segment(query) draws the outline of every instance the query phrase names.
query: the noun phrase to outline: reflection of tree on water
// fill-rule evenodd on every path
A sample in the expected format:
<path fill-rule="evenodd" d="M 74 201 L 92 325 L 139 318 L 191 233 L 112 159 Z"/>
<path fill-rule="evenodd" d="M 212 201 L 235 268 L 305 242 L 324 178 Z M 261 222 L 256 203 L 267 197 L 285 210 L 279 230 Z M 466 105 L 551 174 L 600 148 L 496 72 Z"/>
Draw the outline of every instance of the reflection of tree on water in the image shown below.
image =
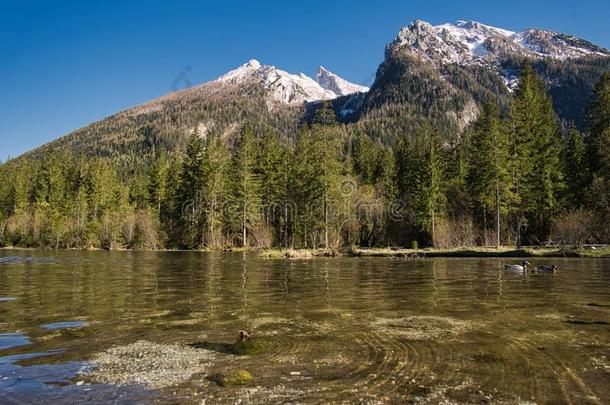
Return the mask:
<path fill-rule="evenodd" d="M 439 291 L 437 285 L 437 278 L 436 267 L 438 266 L 433 265 L 432 268 L 432 287 L 433 285 L 432 301 L 433 307 L 437 307 L 437 298 L 439 294 Z"/>
<path fill-rule="evenodd" d="M 503 269 L 504 268 L 500 267 L 498 273 L 498 295 L 497 299 L 498 301 L 502 301 L 503 295 Z"/>
<path fill-rule="evenodd" d="M 243 306 L 245 310 L 248 306 L 248 302 L 247 279 L 247 262 L 248 264 L 247 256 L 246 252 L 242 252 L 242 261 L 241 282 L 241 289 L 243 305 Z"/>

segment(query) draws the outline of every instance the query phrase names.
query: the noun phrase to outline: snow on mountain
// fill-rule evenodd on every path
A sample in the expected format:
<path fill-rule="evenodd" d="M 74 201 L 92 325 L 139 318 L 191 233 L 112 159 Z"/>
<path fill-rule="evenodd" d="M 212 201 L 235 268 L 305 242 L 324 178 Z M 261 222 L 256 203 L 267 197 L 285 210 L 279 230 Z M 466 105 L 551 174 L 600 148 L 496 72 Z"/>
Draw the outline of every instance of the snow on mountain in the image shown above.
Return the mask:
<path fill-rule="evenodd" d="M 487 63 L 495 61 L 508 54 L 516 54 L 536 58 L 548 58 L 563 60 L 581 57 L 589 55 L 610 56 L 610 52 L 587 41 L 568 35 L 554 32 L 535 29 L 529 29 L 518 33 L 472 21 L 461 21 L 434 26 L 425 21 L 417 20 L 410 25 L 402 29 L 392 44 L 387 47 L 390 52 L 408 47 L 414 52 L 438 63 L 456 63 L 460 64 L 479 63 Z"/>
<path fill-rule="evenodd" d="M 320 66 L 317 72 L 316 79 L 317 82 L 323 89 L 331 91 L 338 96 L 343 96 L 356 93 L 365 93 L 369 91 L 368 87 L 355 84 L 347 81 L 326 69 L 322 66 Z"/>
<path fill-rule="evenodd" d="M 365 87 L 353 84 L 322 68 L 318 72 L 318 82 L 303 73 L 295 74 L 288 73 L 273 66 L 263 65 L 258 61 L 253 59 L 247 63 L 233 70 L 218 78 L 216 82 L 235 84 L 250 82 L 259 83 L 269 94 L 271 98 L 275 101 L 287 104 L 297 104 L 314 101 L 335 99 L 340 96 L 369 90 Z"/>

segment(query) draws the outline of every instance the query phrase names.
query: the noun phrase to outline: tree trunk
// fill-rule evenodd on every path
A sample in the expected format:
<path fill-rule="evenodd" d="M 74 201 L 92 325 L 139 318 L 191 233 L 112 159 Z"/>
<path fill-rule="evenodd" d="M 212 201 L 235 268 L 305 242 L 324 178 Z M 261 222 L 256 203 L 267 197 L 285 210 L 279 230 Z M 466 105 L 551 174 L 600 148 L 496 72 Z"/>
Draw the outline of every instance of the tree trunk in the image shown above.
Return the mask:
<path fill-rule="evenodd" d="M 247 236 L 246 223 L 246 206 L 244 203 L 243 208 L 243 213 L 242 232 L 242 239 L 244 249 L 246 247 L 247 239 L 246 241 Z"/>
<path fill-rule="evenodd" d="M 521 214 L 519 211 L 517 219 L 517 248 L 521 248 Z"/>
<path fill-rule="evenodd" d="M 285 248 L 287 249 L 289 244 L 288 233 L 288 207 L 287 202 L 285 202 L 284 213 L 284 232 Z"/>
<path fill-rule="evenodd" d="M 328 206 L 326 197 L 325 195 L 324 204 L 324 216 L 325 230 L 324 228 L 325 236 L 324 234 L 325 240 L 325 248 L 327 249 L 329 248 L 328 235 Z"/>
<path fill-rule="evenodd" d="M 436 240 L 435 235 L 435 213 L 433 208 L 431 212 L 432 222 L 432 246 L 435 247 L 436 247 L 435 240 Z"/>
<path fill-rule="evenodd" d="M 500 246 L 500 208 L 499 191 L 499 187 L 497 183 L 496 185 L 496 248 L 498 249 Z"/>

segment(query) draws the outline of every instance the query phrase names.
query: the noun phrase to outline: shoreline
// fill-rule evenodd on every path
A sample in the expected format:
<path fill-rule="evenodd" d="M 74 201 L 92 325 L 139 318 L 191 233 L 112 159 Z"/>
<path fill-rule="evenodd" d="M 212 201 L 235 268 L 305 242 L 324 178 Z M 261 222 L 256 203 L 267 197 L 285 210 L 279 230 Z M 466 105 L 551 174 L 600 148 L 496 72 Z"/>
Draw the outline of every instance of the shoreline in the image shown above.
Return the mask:
<path fill-rule="evenodd" d="M 6 246 L 0 247 L 0 251 L 98 251 L 161 252 L 199 252 L 258 253 L 258 257 L 273 259 L 307 259 L 317 257 L 376 257 L 413 259 L 432 258 L 568 258 L 610 258 L 610 246 L 604 246 L 597 248 L 587 248 L 531 247 L 509 247 L 491 248 L 485 247 L 467 247 L 447 249 L 433 248 L 410 249 L 404 248 L 351 248 L 339 250 L 320 248 L 316 249 L 252 248 L 200 249 L 183 250 L 179 249 L 154 249 L 148 250 L 126 249 L 118 249 L 110 250 L 97 248 L 93 249 L 62 249 Z"/>

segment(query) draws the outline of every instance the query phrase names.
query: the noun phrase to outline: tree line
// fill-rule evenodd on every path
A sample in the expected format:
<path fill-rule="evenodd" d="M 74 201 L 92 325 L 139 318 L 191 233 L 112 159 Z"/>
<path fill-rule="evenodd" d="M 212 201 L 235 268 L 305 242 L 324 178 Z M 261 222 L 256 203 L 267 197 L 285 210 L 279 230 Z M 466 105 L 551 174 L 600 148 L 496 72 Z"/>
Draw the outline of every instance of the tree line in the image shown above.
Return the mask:
<path fill-rule="evenodd" d="M 251 247 L 338 248 L 349 246 L 435 246 L 439 247 L 515 245 L 553 243 L 610 242 L 610 74 L 603 75 L 586 110 L 585 130 L 562 131 L 543 80 L 525 63 L 517 90 L 512 94 L 509 109 L 503 109 L 500 102 L 484 104 L 475 125 L 450 141 L 433 121 L 399 138 L 393 145 L 385 145 L 359 127 L 339 125 L 330 104 L 317 111 L 311 124 L 303 124 L 292 140 L 263 124 L 246 124 L 231 138 L 213 131 L 192 136 L 182 154 L 155 153 L 152 160 L 138 170 L 127 171 L 109 158 L 74 156 L 67 150 L 48 151 L 43 157 L 14 159 L 0 166 L 0 245 L 70 248 L 192 249 L 243 246 Z"/>

